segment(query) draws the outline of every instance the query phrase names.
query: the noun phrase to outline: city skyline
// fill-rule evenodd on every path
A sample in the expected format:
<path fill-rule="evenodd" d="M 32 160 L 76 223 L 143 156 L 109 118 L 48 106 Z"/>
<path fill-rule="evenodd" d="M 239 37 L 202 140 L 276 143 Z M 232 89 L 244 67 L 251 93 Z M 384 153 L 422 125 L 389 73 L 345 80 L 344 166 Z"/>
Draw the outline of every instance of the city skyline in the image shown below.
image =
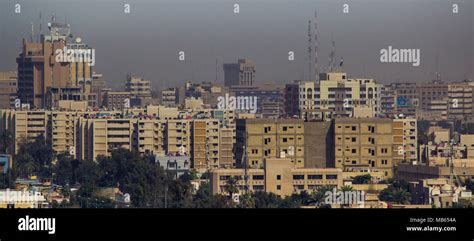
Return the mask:
<path fill-rule="evenodd" d="M 428 7 L 437 12 L 436 19 L 430 19 L 430 14 L 421 10 L 425 7 L 424 3 L 413 4 L 407 0 L 396 6 L 388 1 L 364 1 L 353 5 L 349 2 L 349 13 L 342 13 L 342 2 L 304 1 L 291 5 L 290 1 L 274 1 L 271 5 L 266 1 L 240 1 L 240 14 L 232 13 L 234 1 L 209 1 L 194 3 L 182 0 L 179 5 L 166 1 L 131 1 L 131 14 L 123 14 L 123 2 L 100 1 L 91 9 L 86 8 L 88 1 L 72 1 L 67 4 L 52 0 L 38 7 L 35 2 L 24 2 L 20 14 L 13 13 L 13 3 L 2 2 L 0 19 L 10 24 L 2 24 L 0 30 L 1 51 L 0 70 L 16 70 L 15 60 L 22 38 L 29 39 L 31 28 L 30 22 L 36 22 L 35 30 L 38 34 L 40 11 L 42 15 L 42 28 L 44 34 L 52 12 L 59 21 L 71 24 L 72 33 L 97 51 L 97 64 L 95 71 L 103 74 L 111 87 L 122 86 L 127 73 L 137 74 L 152 81 L 154 88 L 173 87 L 188 79 L 194 82 L 215 81 L 217 68 L 218 83 L 223 83 L 223 64 L 233 62 L 241 58 L 253 59 L 256 64 L 256 84 L 273 81 L 279 84 L 287 83 L 295 79 L 308 79 L 307 20 L 313 20 L 314 10 L 318 11 L 318 40 L 319 72 L 324 72 L 328 64 L 332 39 L 336 44 L 336 61 L 344 57 L 344 70 L 352 77 L 373 78 L 381 83 L 402 82 L 427 82 L 436 78 L 436 72 L 440 73 L 442 79 L 448 81 L 472 79 L 472 29 L 474 24 L 470 23 L 472 2 L 461 0 L 459 13 L 451 14 L 449 3 L 440 1 Z M 421 49 L 421 63 L 418 68 L 405 63 L 379 63 L 379 51 L 389 46 Z M 85 10 L 92 15 L 108 16 L 100 20 L 82 17 Z M 183 50 L 187 56 L 184 62 L 178 62 L 178 52 Z M 295 51 L 295 61 L 288 61 L 288 51 Z M 242 38 L 242 33 L 247 31 L 252 37 Z M 413 36 L 408 38 L 397 36 L 403 30 L 403 36 Z M 218 24 L 211 21 L 215 18 L 221 19 Z M 296 18 L 283 18 L 283 13 Z M 156 18 L 157 24 L 152 21 L 152 17 Z M 379 18 L 384 21 L 372 21 Z M 372 13 L 374 9 L 379 13 Z"/>

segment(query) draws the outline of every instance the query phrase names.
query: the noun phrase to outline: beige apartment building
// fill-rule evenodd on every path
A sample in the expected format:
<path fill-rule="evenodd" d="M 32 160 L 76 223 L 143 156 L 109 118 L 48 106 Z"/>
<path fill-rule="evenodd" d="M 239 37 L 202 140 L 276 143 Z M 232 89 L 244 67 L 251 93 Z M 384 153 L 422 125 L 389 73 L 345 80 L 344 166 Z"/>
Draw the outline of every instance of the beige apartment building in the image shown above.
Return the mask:
<path fill-rule="evenodd" d="M 297 119 L 238 119 L 236 129 L 237 131 L 236 136 L 237 140 L 236 145 L 236 162 L 241 166 L 244 164 L 242 160 L 247 159 L 247 165 L 251 167 L 263 167 L 265 158 L 289 158 L 295 167 L 304 167 L 305 150 L 304 129 L 305 126 L 303 120 Z"/>
<path fill-rule="evenodd" d="M 219 133 L 220 125 L 218 119 L 196 119 L 192 121 L 192 141 L 191 157 L 192 163 L 191 167 L 198 170 L 203 170 L 215 168 L 219 168 Z"/>
<path fill-rule="evenodd" d="M 416 120 L 412 119 L 402 120 L 398 120 L 374 118 L 341 118 L 335 120 L 335 156 L 336 160 L 335 165 L 337 168 L 341 168 L 345 171 L 362 171 L 375 170 L 384 172 L 385 176 L 390 177 L 393 175 L 393 166 L 405 162 L 417 160 L 416 131 Z"/>
<path fill-rule="evenodd" d="M 227 194 L 225 187 L 228 179 L 232 177 L 239 180 L 237 185 L 241 195 L 247 190 L 251 192 L 259 191 L 270 192 L 282 197 L 291 195 L 293 193 L 298 193 L 304 191 L 311 193 L 321 186 L 332 186 L 339 188 L 342 186 L 343 180 L 342 176 L 343 174 L 341 169 L 331 168 L 295 168 L 290 158 L 265 158 L 263 168 L 256 169 L 252 168 L 246 169 L 215 169 L 211 170 L 211 181 L 210 179 L 211 189 L 213 194 Z"/>
<path fill-rule="evenodd" d="M 373 117 L 379 112 L 379 87 L 374 79 L 348 79 L 347 73 L 339 72 L 329 72 L 327 73 L 321 73 L 319 84 L 312 82 L 301 82 L 299 88 L 299 104 L 303 117 L 311 119 L 322 119 L 334 117 L 368 116 Z"/>
<path fill-rule="evenodd" d="M 464 82 L 460 83 L 454 83 L 448 85 L 448 119 L 464 119 L 473 115 L 474 105 L 473 101 L 474 91 L 474 82 Z"/>

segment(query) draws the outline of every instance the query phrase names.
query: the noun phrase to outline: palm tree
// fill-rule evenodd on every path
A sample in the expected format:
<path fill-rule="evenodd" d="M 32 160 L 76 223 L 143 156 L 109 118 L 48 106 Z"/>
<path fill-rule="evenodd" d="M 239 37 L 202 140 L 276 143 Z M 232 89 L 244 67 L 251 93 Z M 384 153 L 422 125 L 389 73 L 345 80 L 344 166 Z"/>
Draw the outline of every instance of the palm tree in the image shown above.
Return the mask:
<path fill-rule="evenodd" d="M 323 206 L 324 203 L 325 205 L 325 199 L 327 191 L 328 192 L 332 192 L 333 188 L 332 186 L 319 186 L 312 194 L 311 192 L 310 202 L 316 206 Z"/>
<path fill-rule="evenodd" d="M 354 190 L 352 186 L 345 185 L 343 186 L 338 190 L 344 192 L 349 191 L 353 191 Z"/>
<path fill-rule="evenodd" d="M 234 194 L 240 192 L 237 185 L 239 180 L 235 177 L 234 176 L 230 176 L 227 180 L 225 186 L 224 185 L 224 190 L 229 194 L 229 198 L 232 200 L 233 193 Z"/>

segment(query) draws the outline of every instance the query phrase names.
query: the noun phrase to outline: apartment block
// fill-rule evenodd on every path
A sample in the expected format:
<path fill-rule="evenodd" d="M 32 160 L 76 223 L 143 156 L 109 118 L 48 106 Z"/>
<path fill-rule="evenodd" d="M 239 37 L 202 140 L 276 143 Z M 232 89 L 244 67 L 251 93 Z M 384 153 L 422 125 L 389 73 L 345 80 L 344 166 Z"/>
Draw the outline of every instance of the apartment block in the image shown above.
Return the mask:
<path fill-rule="evenodd" d="M 448 89 L 448 118 L 453 119 L 463 119 L 469 117 L 473 115 L 473 110 L 474 106 L 473 102 L 474 82 L 464 82 L 460 83 L 449 84 Z"/>
<path fill-rule="evenodd" d="M 263 167 L 263 158 L 276 158 L 285 157 L 290 158 L 292 163 L 297 167 L 304 167 L 305 150 L 304 129 L 304 124 L 303 120 L 295 119 L 238 119 L 236 129 L 237 131 L 236 136 L 237 140 L 236 145 L 236 161 L 238 166 L 242 166 L 244 158 L 247 160 L 247 165 L 251 167 Z"/>
<path fill-rule="evenodd" d="M 191 151 L 192 163 L 192 167 L 197 170 L 205 170 L 219 167 L 219 145 L 220 139 L 219 140 L 220 127 L 218 119 L 206 119 L 200 120 L 195 118 L 192 122 L 192 147 Z"/>
<path fill-rule="evenodd" d="M 391 177 L 393 174 L 393 166 L 406 162 L 412 162 L 417 160 L 416 131 L 416 119 L 397 120 L 376 118 L 362 118 L 358 119 L 344 118 L 335 120 L 335 155 L 336 159 L 335 166 L 338 168 L 342 168 L 346 171 L 367 171 L 372 170 L 383 171 L 386 177 Z"/>
<path fill-rule="evenodd" d="M 305 119 L 324 119 L 338 117 L 350 117 L 356 115 L 358 110 L 365 112 L 358 115 L 365 115 L 370 114 L 373 118 L 380 110 L 379 102 L 380 90 L 374 79 L 349 79 L 346 73 L 340 72 L 329 72 L 327 73 L 320 73 L 320 82 L 300 82 L 299 95 L 300 99 L 299 104 L 300 111 Z"/>

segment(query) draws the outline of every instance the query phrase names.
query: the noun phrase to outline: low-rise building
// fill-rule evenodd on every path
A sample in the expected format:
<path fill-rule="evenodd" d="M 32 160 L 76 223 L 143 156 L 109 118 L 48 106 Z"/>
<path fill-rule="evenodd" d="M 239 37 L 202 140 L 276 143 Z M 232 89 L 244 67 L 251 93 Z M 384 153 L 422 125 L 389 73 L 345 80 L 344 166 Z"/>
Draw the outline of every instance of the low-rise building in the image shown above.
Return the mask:
<path fill-rule="evenodd" d="M 246 191 L 254 192 L 258 191 L 271 192 L 281 197 L 305 191 L 309 193 L 315 191 L 318 187 L 325 186 L 330 186 L 338 188 L 342 187 L 342 170 L 334 168 L 295 168 L 290 158 L 264 158 L 264 167 L 259 169 L 250 168 L 248 169 L 225 169 L 221 168 L 211 170 L 211 189 L 213 194 L 227 194 L 226 188 L 227 180 L 234 178 L 238 179 L 237 186 L 241 194 Z"/>

